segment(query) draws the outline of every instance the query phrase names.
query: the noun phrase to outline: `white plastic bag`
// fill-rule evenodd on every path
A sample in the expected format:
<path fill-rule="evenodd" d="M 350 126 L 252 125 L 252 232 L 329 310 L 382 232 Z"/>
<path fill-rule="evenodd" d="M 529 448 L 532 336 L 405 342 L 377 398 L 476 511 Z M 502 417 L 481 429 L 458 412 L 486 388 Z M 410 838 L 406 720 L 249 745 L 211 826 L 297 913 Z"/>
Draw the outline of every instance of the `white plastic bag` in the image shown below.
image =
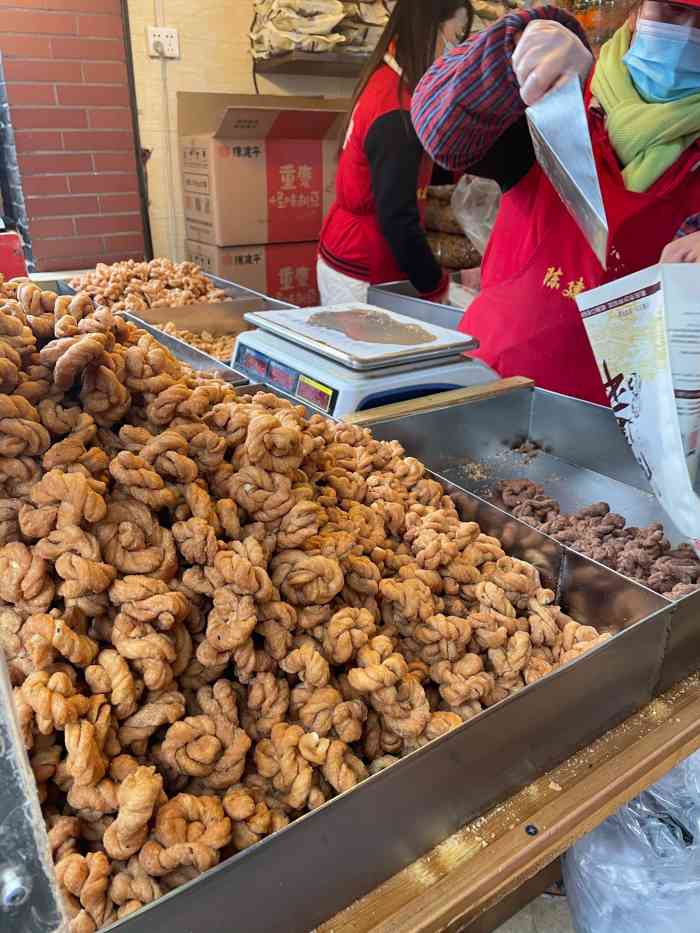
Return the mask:
<path fill-rule="evenodd" d="M 576 933 L 696 933 L 700 928 L 700 753 L 696 753 L 573 846 L 564 858 L 564 881 Z"/>
<path fill-rule="evenodd" d="M 466 236 L 483 256 L 494 225 L 500 204 L 501 190 L 497 183 L 492 180 L 463 175 L 452 196 L 451 207 Z"/>
<path fill-rule="evenodd" d="M 700 264 L 661 264 L 577 296 L 577 302 L 612 409 L 657 498 L 676 526 L 693 544 L 700 554 L 700 499 L 693 487 L 697 475 L 700 447 Z"/>

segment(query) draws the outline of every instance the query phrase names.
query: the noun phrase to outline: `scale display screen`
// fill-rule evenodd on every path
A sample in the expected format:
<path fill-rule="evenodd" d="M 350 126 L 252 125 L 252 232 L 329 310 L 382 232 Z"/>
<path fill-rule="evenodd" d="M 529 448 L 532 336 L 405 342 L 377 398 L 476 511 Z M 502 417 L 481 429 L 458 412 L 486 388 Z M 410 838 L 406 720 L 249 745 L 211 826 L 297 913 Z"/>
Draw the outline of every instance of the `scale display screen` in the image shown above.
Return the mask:
<path fill-rule="evenodd" d="M 303 375 L 300 376 L 297 388 L 297 397 L 314 405 L 324 412 L 331 413 L 333 409 L 335 400 L 334 396 L 335 394 L 333 389 Z"/>
<path fill-rule="evenodd" d="M 257 353 L 249 348 L 243 347 L 238 355 L 237 363 L 250 374 L 257 377 L 261 380 L 265 379 L 267 372 L 268 360 L 264 355 Z"/>
<path fill-rule="evenodd" d="M 296 371 L 284 365 L 273 360 L 269 360 L 267 376 L 268 382 L 272 385 L 292 394 L 296 393 L 297 383 L 299 375 Z"/>
<path fill-rule="evenodd" d="M 290 367 L 244 345 L 240 345 L 237 352 L 235 367 L 257 381 L 265 382 L 316 407 L 324 413 L 332 414 L 335 408 L 338 394 L 337 390 L 309 377 Z"/>

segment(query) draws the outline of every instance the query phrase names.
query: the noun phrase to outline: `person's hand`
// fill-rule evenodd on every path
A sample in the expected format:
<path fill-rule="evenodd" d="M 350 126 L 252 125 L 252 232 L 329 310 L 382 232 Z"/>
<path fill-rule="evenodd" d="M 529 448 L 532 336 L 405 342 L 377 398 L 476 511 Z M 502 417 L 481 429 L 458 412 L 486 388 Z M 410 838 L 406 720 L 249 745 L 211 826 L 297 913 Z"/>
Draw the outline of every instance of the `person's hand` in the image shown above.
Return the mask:
<path fill-rule="evenodd" d="M 461 270 L 460 275 L 461 283 L 464 287 L 474 291 L 479 291 L 481 287 L 481 266 L 469 269 Z"/>
<path fill-rule="evenodd" d="M 664 249 L 659 262 L 666 263 L 700 263 L 700 232 L 696 232 L 679 238 L 668 244 Z"/>
<path fill-rule="evenodd" d="M 521 98 L 527 106 L 532 106 L 550 90 L 564 83 L 574 75 L 585 81 L 593 64 L 593 56 L 577 36 L 561 23 L 551 20 L 535 20 L 528 24 L 518 40 L 516 49 L 512 57 L 512 64 L 520 89 Z"/>

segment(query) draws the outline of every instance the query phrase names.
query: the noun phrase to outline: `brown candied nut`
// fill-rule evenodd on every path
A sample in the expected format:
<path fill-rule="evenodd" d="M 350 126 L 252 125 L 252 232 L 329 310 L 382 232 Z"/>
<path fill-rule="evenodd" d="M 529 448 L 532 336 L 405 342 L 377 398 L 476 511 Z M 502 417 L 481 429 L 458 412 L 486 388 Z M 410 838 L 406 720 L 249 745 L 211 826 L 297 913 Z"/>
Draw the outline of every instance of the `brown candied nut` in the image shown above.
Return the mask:
<path fill-rule="evenodd" d="M 333 729 L 340 740 L 348 744 L 359 741 L 362 737 L 365 723 L 368 714 L 367 705 L 361 700 L 355 699 L 353 700 L 346 700 L 336 705 L 333 711 Z"/>
<path fill-rule="evenodd" d="M 41 735 L 50 735 L 57 729 L 63 730 L 70 723 L 77 722 L 87 711 L 90 700 L 77 692 L 75 684 L 65 673 L 59 672 L 38 671 L 29 675 L 19 689 L 22 700 L 30 707 L 34 714 L 37 729 Z"/>
<path fill-rule="evenodd" d="M 295 500 L 292 494 L 292 484 L 290 478 L 279 473 L 269 472 L 254 466 L 245 466 L 233 474 L 228 484 L 228 494 L 242 508 L 257 521 L 266 522 L 274 522 L 283 518 L 295 506 Z"/>
<path fill-rule="evenodd" d="M 257 609 L 258 624 L 255 630 L 265 638 L 265 650 L 275 661 L 280 661 L 292 650 L 293 638 L 292 634 L 297 626 L 297 611 L 287 603 L 282 601 L 270 601 L 259 605 Z"/>
<path fill-rule="evenodd" d="M 406 661 L 402 655 L 395 652 L 392 641 L 385 636 L 381 635 L 375 637 L 365 646 L 358 651 L 357 658 L 358 667 L 351 669 L 348 673 L 348 681 L 352 689 L 361 694 L 372 693 L 383 688 L 394 687 L 408 672 Z"/>
<path fill-rule="evenodd" d="M 300 607 L 297 611 L 297 625 L 300 630 L 305 631 L 312 631 L 320 626 L 326 625 L 331 619 L 333 612 L 333 608 L 327 604 L 320 606 L 310 606 Z"/>
<path fill-rule="evenodd" d="M 300 810 L 307 804 L 313 783 L 313 769 L 299 749 L 300 742 L 306 734 L 302 727 L 285 723 L 279 723 L 272 727 L 270 737 L 261 739 L 255 747 L 255 761 L 257 769 L 262 777 L 269 779 L 281 800 L 292 810 Z"/>
<path fill-rule="evenodd" d="M 32 489 L 40 480 L 42 476 L 42 470 L 40 464 L 35 458 L 23 456 L 16 458 L 0 458 L 0 482 L 4 496 L 25 500 L 30 494 Z"/>
<path fill-rule="evenodd" d="M 329 531 L 324 529 L 317 535 L 308 538 L 304 545 L 303 550 L 310 556 L 321 556 L 341 562 L 341 567 L 352 554 L 355 544 L 355 536 L 343 530 Z"/>
<path fill-rule="evenodd" d="M 40 802 L 44 803 L 48 795 L 48 782 L 53 779 L 57 771 L 63 755 L 63 745 L 58 743 L 56 734 L 52 733 L 47 736 L 38 735 L 34 737 L 33 745 L 29 757 L 32 770 L 37 786 Z M 20 719 L 23 734 L 27 731 Z"/>
<path fill-rule="evenodd" d="M 234 540 L 238 539 L 241 533 L 241 527 L 238 507 L 234 500 L 224 496 L 218 498 L 215 505 L 217 514 L 222 531 L 226 538 L 230 540 Z M 213 487 L 209 484 L 213 494 L 216 494 Z"/>
<path fill-rule="evenodd" d="M 89 637 L 72 630 L 66 619 L 44 614 L 37 614 L 29 617 L 22 627 L 21 638 L 23 645 L 30 656 L 36 669 L 44 669 L 52 663 L 55 651 L 77 667 L 83 668 L 92 663 L 99 649 L 97 643 Z"/>
<path fill-rule="evenodd" d="M 418 503 L 426 506 L 439 507 L 445 494 L 443 488 L 440 483 L 430 479 L 423 478 L 415 484 L 410 493 L 409 497 L 409 501 Z"/>
<path fill-rule="evenodd" d="M 20 542 L 12 542 L 0 548 L 0 598 L 13 605 L 20 611 L 40 612 L 49 608 L 55 593 L 55 587 L 50 575 L 50 567 L 38 547 L 30 548 Z"/>
<path fill-rule="evenodd" d="M 543 658 L 531 656 L 523 671 L 524 680 L 527 685 L 531 684 L 546 676 L 554 670 L 554 666 L 549 662 Z"/>
<path fill-rule="evenodd" d="M 364 609 L 345 608 L 335 613 L 324 628 L 323 635 L 323 645 L 326 656 L 333 664 L 345 664 L 352 660 L 360 649 L 373 637 L 376 631 L 375 619 L 368 610 Z"/>
<path fill-rule="evenodd" d="M 380 501 L 391 503 L 407 504 L 407 490 L 403 483 L 394 474 L 387 472 L 373 472 L 367 477 L 365 493 L 362 499 L 370 506 L 375 502 Z"/>
<path fill-rule="evenodd" d="M 180 555 L 190 564 L 212 565 L 218 550 L 218 541 L 214 530 L 210 524 L 200 518 L 191 518 L 186 521 L 178 522 L 173 525 L 172 530 Z"/>
<path fill-rule="evenodd" d="M 127 719 L 136 711 L 139 695 L 136 683 L 132 673 L 127 663 L 117 650 L 111 649 L 102 649 L 96 659 L 96 664 L 87 667 L 84 674 L 85 679 L 93 694 L 103 694 L 108 696 L 112 705 L 115 717 L 119 720 Z"/>
<path fill-rule="evenodd" d="M 122 782 L 118 791 L 119 808 L 117 817 L 104 834 L 103 842 L 105 850 L 111 858 L 121 861 L 127 860 L 141 849 L 148 835 L 148 827 L 156 805 L 163 792 L 163 781 L 155 768 L 142 766 Z"/>
<path fill-rule="evenodd" d="M 439 687 L 440 694 L 450 707 L 459 707 L 470 700 L 480 700 L 492 691 L 495 683 L 493 675 L 484 672 L 482 659 L 477 654 L 467 654 L 457 662 L 440 661 L 431 666 L 431 677 Z"/>
<path fill-rule="evenodd" d="M 256 610 L 252 597 L 239 595 L 227 586 L 221 586 L 215 590 L 212 609 L 209 614 L 207 621 L 206 640 L 202 642 L 197 650 L 197 657 L 204 666 L 212 666 L 223 662 L 223 655 L 230 656 L 231 652 L 242 647 L 250 638 L 257 624 Z M 212 649 L 216 653 L 213 657 L 208 649 Z"/>
<path fill-rule="evenodd" d="M 59 887 L 67 901 L 68 912 L 71 916 L 69 927 L 70 933 L 93 933 L 101 927 L 111 922 L 114 914 L 114 908 L 108 892 L 111 869 L 109 860 L 103 852 L 92 852 L 84 856 L 77 853 L 71 853 L 60 859 L 56 865 L 56 876 Z"/>
<path fill-rule="evenodd" d="M 126 575 L 113 583 L 109 593 L 110 601 L 136 621 L 151 623 L 158 631 L 168 631 L 186 618 L 190 608 L 189 602 L 184 593 L 170 588 L 168 584 L 153 577 L 141 575 Z"/>
<path fill-rule="evenodd" d="M 101 545 L 105 560 L 116 568 L 120 574 L 146 574 L 168 581 L 177 573 L 177 554 L 171 532 L 161 527 L 147 505 L 135 499 L 128 497 L 118 501 L 109 501 L 105 518 L 94 527 L 94 531 Z"/>
<path fill-rule="evenodd" d="M 301 682 L 311 687 L 317 688 L 327 686 L 330 679 L 330 669 L 327 661 L 323 655 L 316 649 L 312 643 L 307 642 L 294 650 L 280 662 L 280 668 L 288 674 L 298 676 Z"/>
<path fill-rule="evenodd" d="M 40 509 L 52 510 L 55 514 L 53 527 L 62 528 L 68 525 L 81 525 L 84 521 L 93 524 L 102 520 L 105 516 L 107 509 L 102 493 L 106 490 L 104 484 L 78 473 L 64 473 L 58 470 L 50 470 L 32 490 L 30 496 L 32 503 Z"/>
<path fill-rule="evenodd" d="M 369 775 L 366 768 L 360 759 L 354 755 L 347 744 L 337 739 L 322 738 L 314 732 L 303 735 L 299 742 L 299 751 L 307 761 L 321 768 L 323 776 L 337 793 L 341 793 L 350 789 Z"/>
<path fill-rule="evenodd" d="M 96 537 L 76 526 L 67 525 L 53 531 L 34 546 L 34 553 L 48 561 L 54 561 L 55 571 L 64 582 L 58 588 L 59 595 L 71 599 L 105 592 L 111 585 L 116 575 L 116 568 L 101 561 L 100 547 Z"/>
<path fill-rule="evenodd" d="M 49 433 L 41 422 L 36 408 L 21 395 L 0 395 L 0 456 L 11 458 L 25 455 L 36 457 L 48 450 L 51 440 Z"/>
<path fill-rule="evenodd" d="M 466 649 L 472 636 L 472 626 L 469 620 L 453 616 L 448 616 L 441 614 L 436 614 L 423 623 L 416 624 L 413 637 L 420 647 L 420 657 L 426 664 L 431 664 L 439 660 L 456 661 L 466 653 Z"/>
<path fill-rule="evenodd" d="M 385 624 L 402 626 L 420 621 L 425 621 L 438 611 L 436 600 L 428 587 L 418 579 L 410 579 L 402 581 L 397 579 L 386 579 L 381 581 L 379 591 L 381 598 L 382 617 Z"/>
<path fill-rule="evenodd" d="M 104 776 L 107 770 L 107 762 L 104 753 L 109 731 L 112 726 L 111 707 L 103 695 L 97 695 L 90 698 L 85 718 L 65 724 L 64 737 L 67 753 L 66 772 L 75 783 L 81 786 L 97 784 Z"/>
<path fill-rule="evenodd" d="M 343 589 L 344 575 L 337 560 L 320 556 L 310 556 L 301 550 L 280 551 L 272 560 L 270 564 L 272 583 L 279 588 L 285 599 L 294 606 L 314 606 L 327 604 Z"/>
<path fill-rule="evenodd" d="M 122 723 L 119 729 L 119 741 L 126 747 L 130 747 L 136 756 L 145 754 L 149 738 L 162 726 L 170 725 L 179 720 L 185 715 L 185 700 L 183 695 L 176 691 L 169 691 L 146 698 L 144 703 L 130 716 Z"/>
<path fill-rule="evenodd" d="M 290 703 L 290 688 L 286 679 L 276 677 L 272 672 L 262 672 L 254 675 L 247 687 L 247 715 L 245 721 L 246 732 L 255 740 L 269 736 L 273 726 L 285 720 Z"/>
<path fill-rule="evenodd" d="M 121 920 L 150 903 L 158 899 L 162 893 L 160 886 L 156 880 L 149 875 L 141 865 L 137 856 L 132 856 L 123 868 L 114 874 L 109 889 L 109 897 L 117 908 L 117 919 Z"/>

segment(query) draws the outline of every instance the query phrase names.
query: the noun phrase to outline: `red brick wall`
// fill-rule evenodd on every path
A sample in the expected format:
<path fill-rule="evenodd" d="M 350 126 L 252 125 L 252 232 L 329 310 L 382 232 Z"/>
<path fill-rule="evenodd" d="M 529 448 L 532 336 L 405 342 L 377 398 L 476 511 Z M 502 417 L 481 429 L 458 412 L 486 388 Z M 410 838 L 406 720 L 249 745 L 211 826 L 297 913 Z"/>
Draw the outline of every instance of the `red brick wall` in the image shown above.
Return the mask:
<path fill-rule="evenodd" d="M 0 0 L 0 49 L 35 262 L 39 271 L 91 267 L 98 261 L 143 256 L 144 243 L 124 39 L 124 29 L 120 0 Z"/>

